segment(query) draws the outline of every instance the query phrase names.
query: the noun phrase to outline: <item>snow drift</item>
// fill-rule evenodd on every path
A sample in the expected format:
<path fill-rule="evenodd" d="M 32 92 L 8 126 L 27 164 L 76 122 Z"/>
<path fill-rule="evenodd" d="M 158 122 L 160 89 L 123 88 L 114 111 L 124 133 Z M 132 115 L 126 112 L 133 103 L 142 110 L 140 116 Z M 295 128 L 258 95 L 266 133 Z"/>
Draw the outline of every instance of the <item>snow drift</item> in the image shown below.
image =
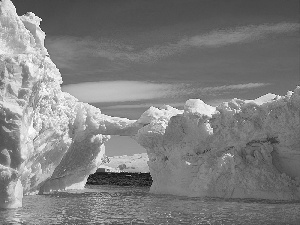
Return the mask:
<path fill-rule="evenodd" d="M 104 143 L 109 139 L 109 135 L 119 135 L 134 136 L 138 143 L 146 148 L 149 159 L 148 165 L 154 182 L 150 192 L 194 196 L 207 196 L 237 198 L 300 199 L 300 87 L 283 97 L 277 96 L 275 100 L 265 97 L 256 102 L 236 99 L 214 108 L 199 100 L 188 100 L 183 111 L 167 106 L 159 109 L 152 107 L 143 114 L 139 120 L 135 121 L 103 115 L 99 109 L 81 102 L 72 96 L 61 91 L 62 80 L 59 71 L 51 60 L 43 44 L 45 35 L 39 27 L 41 19 L 31 13 L 19 17 L 13 4 L 8 0 L 1 0 L 0 5 L 0 176 L 0 207 L 5 208 L 21 207 L 23 194 L 39 193 L 83 187 L 88 175 L 94 172 L 104 159 Z"/>

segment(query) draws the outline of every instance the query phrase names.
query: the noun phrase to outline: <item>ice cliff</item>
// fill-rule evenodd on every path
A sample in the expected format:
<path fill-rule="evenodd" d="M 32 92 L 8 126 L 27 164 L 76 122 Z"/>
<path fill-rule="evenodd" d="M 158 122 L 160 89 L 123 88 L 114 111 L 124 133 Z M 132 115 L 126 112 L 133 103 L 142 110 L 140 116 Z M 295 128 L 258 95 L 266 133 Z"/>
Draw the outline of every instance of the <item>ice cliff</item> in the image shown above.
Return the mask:
<path fill-rule="evenodd" d="M 288 92 L 286 96 L 277 96 L 273 99 L 268 98 L 269 94 L 254 101 L 245 101 L 237 99 L 222 104 L 214 108 L 197 99 L 187 101 L 183 113 L 171 107 L 159 109 L 151 108 L 140 117 L 139 122 L 149 124 L 139 130 L 136 138 L 139 143 L 146 148 L 149 158 L 148 164 L 153 181 L 150 192 L 159 193 L 192 196 L 206 196 L 232 198 L 252 198 L 285 200 L 300 199 L 300 86 L 293 92 Z"/>
<path fill-rule="evenodd" d="M 102 114 L 99 109 L 87 104 L 82 103 L 72 96 L 61 91 L 60 85 L 62 81 L 59 71 L 49 57 L 43 43 L 44 43 L 45 34 L 39 27 L 41 19 L 31 13 L 19 17 L 13 4 L 8 0 L 3 0 L 0 4 L 0 143 L 0 207 L 5 208 L 21 207 L 23 193 L 27 194 L 39 192 L 45 192 L 83 186 L 89 174 L 93 173 L 102 162 L 104 154 L 104 144 L 109 138 L 108 134 L 124 135 L 134 135 L 138 129 L 133 122 L 127 119 L 110 117 Z"/>
<path fill-rule="evenodd" d="M 23 194 L 40 193 L 71 188 L 83 187 L 88 175 L 94 172 L 104 159 L 104 143 L 109 139 L 109 135 L 120 135 L 133 136 L 137 142 L 146 148 L 149 158 L 148 164 L 154 181 L 150 191 L 157 193 L 165 193 L 192 196 L 205 196 L 241 198 L 300 199 L 300 87 L 283 97 L 278 96 L 274 99 L 262 98 L 258 101 L 246 101 L 235 99 L 216 108 L 210 106 L 199 100 L 188 100 L 183 111 L 167 106 L 158 109 L 151 106 L 137 121 L 103 115 L 99 109 L 79 101 L 72 96 L 61 91 L 62 80 L 59 71 L 51 60 L 43 44 L 45 35 L 39 27 L 41 19 L 31 13 L 19 17 L 13 4 L 8 0 L 1 0 L 0 6 L 0 207 L 5 208 L 21 207 Z"/>

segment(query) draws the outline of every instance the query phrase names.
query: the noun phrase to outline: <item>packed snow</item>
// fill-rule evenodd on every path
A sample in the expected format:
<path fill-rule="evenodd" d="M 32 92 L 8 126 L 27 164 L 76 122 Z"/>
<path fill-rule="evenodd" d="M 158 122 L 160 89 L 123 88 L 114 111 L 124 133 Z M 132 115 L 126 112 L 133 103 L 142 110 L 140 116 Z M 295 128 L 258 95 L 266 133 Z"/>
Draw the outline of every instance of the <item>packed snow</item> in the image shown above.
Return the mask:
<path fill-rule="evenodd" d="M 198 99 L 187 100 L 183 111 L 169 106 L 159 108 L 151 107 L 137 121 L 104 115 L 100 110 L 88 104 L 79 102 L 75 97 L 61 91 L 61 74 L 49 57 L 44 45 L 45 34 L 39 27 L 41 20 L 31 12 L 19 17 L 11 0 L 1 0 L 0 5 L 0 143 L 0 208 L 14 208 L 22 206 L 22 198 L 24 194 L 42 193 L 83 187 L 89 174 L 94 173 L 99 166 L 105 162 L 105 142 L 113 135 L 131 136 L 146 149 L 149 158 L 148 165 L 153 181 L 150 192 L 190 196 L 207 196 L 231 198 L 253 198 L 291 200 L 300 199 L 300 86 L 285 96 L 277 96 L 270 94 L 252 101 L 235 99 L 224 103 L 215 108 Z"/>

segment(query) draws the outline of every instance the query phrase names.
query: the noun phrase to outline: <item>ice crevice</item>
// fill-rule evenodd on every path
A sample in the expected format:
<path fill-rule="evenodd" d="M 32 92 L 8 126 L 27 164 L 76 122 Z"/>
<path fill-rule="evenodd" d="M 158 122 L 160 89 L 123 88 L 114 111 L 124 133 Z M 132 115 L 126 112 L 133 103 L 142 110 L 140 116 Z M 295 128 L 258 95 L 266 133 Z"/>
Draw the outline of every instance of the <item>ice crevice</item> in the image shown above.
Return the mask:
<path fill-rule="evenodd" d="M 14 208 L 22 206 L 22 195 L 49 192 L 83 187 L 89 174 L 93 173 L 105 160 L 105 144 L 112 135 L 130 136 L 146 149 L 149 157 L 148 163 L 153 182 L 150 191 L 156 193 L 180 195 L 193 197 L 206 196 L 228 198 L 251 198 L 285 200 L 300 200 L 300 86 L 284 96 L 267 95 L 254 101 L 235 99 L 221 104 L 217 107 L 210 106 L 198 99 L 187 100 L 183 111 L 169 106 L 159 108 L 151 107 L 136 121 L 102 114 L 100 109 L 79 101 L 69 94 L 61 91 L 62 80 L 61 75 L 44 47 L 45 34 L 39 27 L 41 19 L 31 13 L 19 17 L 11 0 L 1 0 L 0 5 L 0 208 Z"/>

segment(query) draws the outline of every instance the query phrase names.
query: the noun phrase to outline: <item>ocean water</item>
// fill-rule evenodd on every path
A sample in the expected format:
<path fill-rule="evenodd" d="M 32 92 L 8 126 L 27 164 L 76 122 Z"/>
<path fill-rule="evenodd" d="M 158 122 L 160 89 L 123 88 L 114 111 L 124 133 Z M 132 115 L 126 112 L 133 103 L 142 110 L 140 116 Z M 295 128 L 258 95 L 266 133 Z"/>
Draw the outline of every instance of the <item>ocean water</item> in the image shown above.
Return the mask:
<path fill-rule="evenodd" d="M 45 224 L 155 224 L 175 224 L 222 224 L 227 225 L 240 224 L 244 225 L 251 224 L 255 225 L 260 224 L 266 225 L 283 224 L 300 224 L 300 202 L 261 201 L 255 200 L 228 200 L 213 198 L 191 198 L 166 195 L 156 195 L 148 193 L 150 188 L 134 187 L 99 186 L 92 185 L 83 190 L 77 191 L 60 192 L 44 195 L 24 196 L 23 203 L 23 207 L 18 209 L 0 210 L 0 224 L 36 224 L 40 225 Z"/>

